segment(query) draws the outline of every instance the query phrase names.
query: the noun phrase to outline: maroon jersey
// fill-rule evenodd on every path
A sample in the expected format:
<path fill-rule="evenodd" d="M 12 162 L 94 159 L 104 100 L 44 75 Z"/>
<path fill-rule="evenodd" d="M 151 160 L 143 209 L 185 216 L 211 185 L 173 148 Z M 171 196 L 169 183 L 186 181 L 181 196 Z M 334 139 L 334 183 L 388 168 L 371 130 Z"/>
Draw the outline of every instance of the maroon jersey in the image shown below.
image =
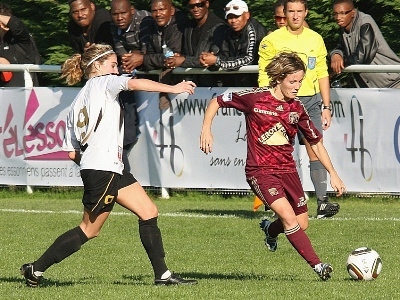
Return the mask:
<path fill-rule="evenodd" d="M 277 173 L 296 172 L 296 165 L 292 155 L 294 140 L 299 129 L 311 145 L 318 143 L 322 137 L 310 119 L 302 103 L 296 98 L 288 102 L 281 101 L 272 96 L 268 88 L 253 88 L 255 89 L 226 93 L 218 96 L 217 100 L 220 107 L 227 107 L 234 108 L 244 113 L 246 118 L 247 144 L 247 149 L 246 174 L 251 175 L 253 171 L 262 168 L 268 172 Z"/>

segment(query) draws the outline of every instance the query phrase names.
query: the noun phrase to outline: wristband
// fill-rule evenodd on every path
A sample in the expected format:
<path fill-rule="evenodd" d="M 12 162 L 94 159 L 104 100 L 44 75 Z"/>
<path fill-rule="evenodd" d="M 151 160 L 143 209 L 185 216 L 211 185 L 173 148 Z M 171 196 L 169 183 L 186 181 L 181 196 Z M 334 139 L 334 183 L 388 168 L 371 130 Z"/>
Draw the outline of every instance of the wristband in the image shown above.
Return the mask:
<path fill-rule="evenodd" d="M 324 105 L 322 108 L 324 111 L 326 109 L 331 111 L 331 107 L 329 106 Z"/>

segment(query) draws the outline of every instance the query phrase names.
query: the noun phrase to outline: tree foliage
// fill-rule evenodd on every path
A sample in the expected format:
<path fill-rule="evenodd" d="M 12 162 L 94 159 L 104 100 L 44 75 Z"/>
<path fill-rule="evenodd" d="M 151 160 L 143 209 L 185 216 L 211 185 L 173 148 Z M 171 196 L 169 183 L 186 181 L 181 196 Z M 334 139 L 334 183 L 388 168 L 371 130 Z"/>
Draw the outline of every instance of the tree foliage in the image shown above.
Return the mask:
<path fill-rule="evenodd" d="M 72 54 L 72 50 L 69 45 L 67 31 L 67 23 L 69 19 L 69 7 L 65 0 L 61 1 L 51 0 L 14 0 L 8 3 L 13 10 L 13 13 L 24 21 L 37 41 L 38 47 L 45 61 L 45 64 L 61 64 Z M 396 53 L 400 53 L 400 41 L 398 38 L 398 30 L 400 23 L 400 0 L 359 0 L 354 3 L 360 10 L 371 15 L 380 27 L 382 32 L 389 44 Z M 307 21 L 312 29 L 323 35 L 328 51 L 332 49 L 336 44 L 337 40 L 338 28 L 331 17 L 332 7 L 332 0 L 320 0 L 318 1 L 309 1 L 309 12 L 307 17 Z M 247 0 L 251 14 L 269 29 L 274 29 L 272 6 L 276 0 Z M 229 0 L 210 0 L 212 10 L 220 17 L 224 19 L 224 7 Z M 134 0 L 132 2 L 137 9 L 150 10 L 150 0 Z M 104 7 L 109 8 L 110 0 L 92 0 L 98 5 Z M 174 1 L 173 2 L 176 7 L 187 12 L 185 5 L 186 1 Z"/>

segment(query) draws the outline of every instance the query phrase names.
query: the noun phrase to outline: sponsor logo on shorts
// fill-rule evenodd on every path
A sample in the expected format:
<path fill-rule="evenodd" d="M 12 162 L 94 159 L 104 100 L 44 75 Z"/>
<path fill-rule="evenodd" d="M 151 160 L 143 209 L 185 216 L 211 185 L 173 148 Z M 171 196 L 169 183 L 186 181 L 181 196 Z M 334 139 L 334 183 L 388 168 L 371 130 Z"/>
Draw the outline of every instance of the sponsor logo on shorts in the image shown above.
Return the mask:
<path fill-rule="evenodd" d="M 271 188 L 267 190 L 269 191 L 267 192 L 269 192 L 271 196 L 275 196 L 279 194 L 278 190 L 275 188 Z"/>
<path fill-rule="evenodd" d="M 114 196 L 108 195 L 107 195 L 104 200 L 105 205 L 106 204 L 109 204 L 113 202 L 114 198 Z"/>
<path fill-rule="evenodd" d="M 297 207 L 301 207 L 306 205 L 307 201 L 304 197 L 300 197 L 299 200 L 299 204 L 298 202 Z"/>

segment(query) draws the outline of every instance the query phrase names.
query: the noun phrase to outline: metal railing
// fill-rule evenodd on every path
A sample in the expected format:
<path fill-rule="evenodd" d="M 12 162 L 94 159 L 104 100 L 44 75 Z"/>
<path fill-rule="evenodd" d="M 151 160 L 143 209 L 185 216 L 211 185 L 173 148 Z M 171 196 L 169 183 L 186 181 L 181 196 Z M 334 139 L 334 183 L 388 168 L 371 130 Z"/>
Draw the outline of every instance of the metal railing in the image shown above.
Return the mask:
<path fill-rule="evenodd" d="M 24 72 L 25 83 L 25 87 L 33 87 L 32 76 L 29 74 L 34 72 L 43 73 L 61 73 L 61 65 L 44 65 L 22 64 L 0 64 L 0 71 L 7 71 Z M 221 70 L 211 71 L 206 68 L 177 68 L 172 70 L 172 73 L 177 74 L 206 74 L 213 75 L 224 74 L 247 73 L 258 73 L 258 65 L 252 65 L 248 66 L 244 66 L 236 70 Z M 400 65 L 353 65 L 345 68 L 342 72 L 353 73 L 351 72 L 364 73 L 400 73 Z M 141 71 L 137 71 L 136 74 L 143 75 L 155 75 L 160 74 L 160 70 L 147 71 L 149 72 Z"/>

